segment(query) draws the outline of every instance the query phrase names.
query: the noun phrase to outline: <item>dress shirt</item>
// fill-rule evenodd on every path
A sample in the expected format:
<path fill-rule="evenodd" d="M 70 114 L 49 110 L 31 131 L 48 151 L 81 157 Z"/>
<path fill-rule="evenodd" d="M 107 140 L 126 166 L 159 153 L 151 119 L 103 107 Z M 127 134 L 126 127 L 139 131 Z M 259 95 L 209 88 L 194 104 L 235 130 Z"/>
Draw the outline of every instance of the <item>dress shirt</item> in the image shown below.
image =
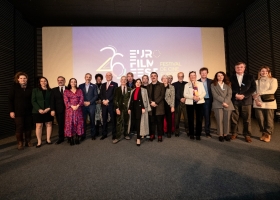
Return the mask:
<path fill-rule="evenodd" d="M 205 99 L 209 98 L 208 88 L 207 83 L 207 79 L 206 79 L 203 81 L 202 82 L 205 89 L 206 94 L 204 98 L 207 98 Z M 202 80 L 202 79 L 201 78 L 201 80 Z"/>
<path fill-rule="evenodd" d="M 244 74 L 240 75 L 236 74 L 239 85 L 240 86 L 241 86 Z"/>

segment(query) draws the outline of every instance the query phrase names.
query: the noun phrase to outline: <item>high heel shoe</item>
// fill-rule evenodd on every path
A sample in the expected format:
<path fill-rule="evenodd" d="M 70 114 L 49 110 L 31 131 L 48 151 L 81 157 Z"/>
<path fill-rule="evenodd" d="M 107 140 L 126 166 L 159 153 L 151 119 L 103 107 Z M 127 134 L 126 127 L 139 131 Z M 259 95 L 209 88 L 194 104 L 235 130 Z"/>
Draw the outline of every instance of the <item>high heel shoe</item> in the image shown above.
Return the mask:
<path fill-rule="evenodd" d="M 39 148 L 43 145 L 39 144 L 41 145 L 36 145 L 36 148 Z"/>
<path fill-rule="evenodd" d="M 53 143 L 51 142 L 46 141 L 46 145 L 47 144 L 49 145 Z"/>
<path fill-rule="evenodd" d="M 71 146 L 75 145 L 74 138 L 72 136 L 70 139 L 70 146 Z"/>
<path fill-rule="evenodd" d="M 162 142 L 162 136 L 158 136 L 158 142 Z"/>
<path fill-rule="evenodd" d="M 136 144 L 137 142 L 137 146 L 140 146 L 141 144 L 140 138 L 139 140 L 138 138 Z"/>

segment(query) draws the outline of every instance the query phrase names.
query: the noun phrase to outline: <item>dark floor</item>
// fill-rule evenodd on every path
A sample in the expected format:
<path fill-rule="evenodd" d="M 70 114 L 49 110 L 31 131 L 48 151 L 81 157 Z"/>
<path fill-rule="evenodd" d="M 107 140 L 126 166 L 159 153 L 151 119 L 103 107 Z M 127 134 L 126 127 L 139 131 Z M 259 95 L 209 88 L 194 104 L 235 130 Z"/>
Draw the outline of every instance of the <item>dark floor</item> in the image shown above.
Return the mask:
<path fill-rule="evenodd" d="M 184 132 L 179 137 L 163 138 L 163 143 L 143 141 L 140 147 L 136 147 L 135 136 L 129 141 L 123 140 L 116 144 L 112 144 L 111 136 L 102 141 L 98 139 L 94 141 L 88 138 L 80 145 L 70 146 L 66 141 L 59 145 L 44 145 L 39 149 L 34 147 L 26 148 L 22 151 L 17 150 L 14 136 L 0 140 L 0 199 L 93 199 L 97 200 L 104 199 L 206 199 L 280 199 L 280 124 L 275 124 L 275 132 L 270 143 L 263 142 L 258 139 L 260 135 L 256 122 L 253 120 L 252 126 L 253 130 L 252 144 L 246 143 L 241 135 L 236 140 L 229 142 L 219 142 L 216 134 L 212 132 L 213 138 L 209 139 L 203 136 L 201 141 L 191 141 Z M 57 141 L 57 126 L 54 126 L 53 142 Z M 33 144 L 37 143 L 33 132 Z M 211 127 L 215 127 L 214 121 Z"/>

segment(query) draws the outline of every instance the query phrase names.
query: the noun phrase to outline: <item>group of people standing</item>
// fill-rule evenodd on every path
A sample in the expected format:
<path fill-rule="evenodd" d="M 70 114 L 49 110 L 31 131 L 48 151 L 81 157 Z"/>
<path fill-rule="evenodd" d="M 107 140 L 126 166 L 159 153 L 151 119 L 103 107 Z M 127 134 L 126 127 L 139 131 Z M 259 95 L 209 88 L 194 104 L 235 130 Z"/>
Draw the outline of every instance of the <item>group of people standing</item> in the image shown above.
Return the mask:
<path fill-rule="evenodd" d="M 235 65 L 235 72 L 229 79 L 223 71 L 216 72 L 213 81 L 207 77 L 208 69 L 202 67 L 199 71 L 201 78 L 197 80 L 197 75 L 195 71 L 189 72 L 189 82 L 184 81 L 184 72 L 177 73 L 178 81 L 172 84 L 173 76 L 162 75 L 160 83 L 157 72 L 151 72 L 150 77 L 145 75 L 140 79 L 133 80 L 133 73 L 129 72 L 126 76 L 121 76 L 120 85 L 112 80 L 113 76 L 111 72 L 106 72 L 106 82 L 102 83 L 104 75 L 100 74 L 95 75 L 96 84 L 91 83 L 92 77 L 90 73 L 85 73 L 85 83 L 78 85 L 76 78 L 71 78 L 67 86 L 65 84 L 66 80 L 62 75 L 57 78 L 58 87 L 51 89 L 46 77 L 40 77 L 37 88 L 32 89 L 28 82 L 28 74 L 19 71 L 15 76 L 13 85 L 9 93 L 9 105 L 10 117 L 14 119 L 16 126 L 16 136 L 19 150 L 24 148 L 24 141 L 26 146 L 31 147 L 31 133 L 34 121 L 36 125 L 37 148 L 42 147 L 42 131 L 44 123 L 46 127 L 46 144 L 51 144 L 52 123 L 55 115 L 58 125 L 58 134 L 59 138 L 56 144 L 61 144 L 66 136 L 70 145 L 78 144 L 86 139 L 87 125 L 90 125 L 90 137 L 94 141 L 99 134 L 100 126 L 102 130 L 101 141 L 108 137 L 108 122 L 111 122 L 112 139 L 114 144 L 118 143 L 123 138 L 130 141 L 130 133 L 134 132 L 137 136 L 136 143 L 140 147 L 141 139 L 145 137 L 152 141 L 157 138 L 158 142 L 162 142 L 164 133 L 169 139 L 173 133 L 178 137 L 180 133 L 180 123 L 182 116 L 186 134 L 193 140 L 201 140 L 202 125 L 203 117 L 206 137 L 211 138 L 210 130 L 211 124 L 210 116 L 213 109 L 217 123 L 217 131 L 220 142 L 233 140 L 237 137 L 239 116 L 243 117 L 243 134 L 247 142 L 251 142 L 251 115 L 252 103 L 255 110 L 255 114 L 262 134 L 260 140 L 269 142 L 273 131 L 274 119 L 274 112 L 276 108 L 276 101 L 273 95 L 278 87 L 276 78 L 272 78 L 269 67 L 263 66 L 259 69 L 257 81 L 252 75 L 244 73 L 246 68 L 246 63 L 240 62 Z M 264 95 L 270 95 L 270 100 L 264 99 Z"/>

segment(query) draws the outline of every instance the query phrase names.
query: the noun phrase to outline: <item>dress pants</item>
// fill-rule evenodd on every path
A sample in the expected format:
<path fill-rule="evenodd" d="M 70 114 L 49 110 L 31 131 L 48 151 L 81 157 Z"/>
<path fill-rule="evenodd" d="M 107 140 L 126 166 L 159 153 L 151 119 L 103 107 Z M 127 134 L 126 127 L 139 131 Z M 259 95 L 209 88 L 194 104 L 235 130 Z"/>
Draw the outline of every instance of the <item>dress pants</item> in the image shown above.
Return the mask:
<path fill-rule="evenodd" d="M 175 109 L 175 124 L 176 132 L 179 133 L 180 131 L 180 126 L 179 128 L 180 124 L 181 116 L 183 113 L 184 121 L 185 130 L 189 129 L 188 128 L 188 120 L 187 113 L 186 104 L 181 102 L 180 103 Z"/>
<path fill-rule="evenodd" d="M 110 119 L 112 127 L 112 136 L 114 140 L 116 137 L 116 130 L 115 113 L 114 109 L 113 104 L 110 104 L 107 106 L 102 105 L 102 117 L 103 121 L 102 132 L 102 136 L 106 136 L 107 138 L 108 130 L 108 114 L 110 114 Z"/>
<path fill-rule="evenodd" d="M 56 111 L 56 118 L 58 125 L 58 132 L 59 140 L 64 140 L 64 132 L 65 116 L 65 112 L 61 113 L 57 113 Z"/>
<path fill-rule="evenodd" d="M 116 139 L 120 139 L 123 133 L 124 137 L 128 136 L 128 125 L 129 117 L 127 109 L 123 109 L 119 111 L 122 113 L 120 115 L 116 115 Z"/>
<path fill-rule="evenodd" d="M 196 136 L 200 136 L 201 135 L 202 127 L 202 119 L 201 115 L 202 115 L 203 104 L 198 104 L 194 102 L 193 105 L 188 105 L 187 103 L 186 107 L 188 116 L 189 130 L 189 134 L 190 136 L 194 136 L 194 112 L 196 115 Z"/>
<path fill-rule="evenodd" d="M 171 134 L 172 130 L 172 117 L 171 108 L 165 101 L 164 104 L 165 113 L 164 117 L 165 117 L 167 124 L 166 122 L 167 128 L 167 133 Z"/>
<path fill-rule="evenodd" d="M 205 104 L 204 102 L 202 112 L 202 116 L 204 119 L 204 126 L 205 132 L 206 134 L 210 134 L 210 130 L 211 122 L 210 118 L 211 114 L 212 106 L 212 101 L 209 99 L 205 99 Z"/>
<path fill-rule="evenodd" d="M 240 115 L 242 116 L 243 120 L 243 134 L 246 138 L 246 136 L 251 136 L 251 109 L 252 105 L 234 105 L 234 109 L 231 116 L 231 131 L 233 135 L 237 135 L 238 129 L 238 123 Z"/>
<path fill-rule="evenodd" d="M 162 136 L 163 134 L 163 125 L 164 115 L 149 115 L 149 124 L 150 136 L 153 135 L 155 135 L 155 131 L 157 127 L 157 132 L 158 136 Z"/>
<path fill-rule="evenodd" d="M 91 105 L 87 106 L 83 106 L 83 111 L 84 127 L 84 133 L 82 137 L 86 138 L 87 124 L 87 115 L 89 115 L 90 120 L 91 136 L 92 137 L 96 136 L 95 135 L 95 112 L 96 106 L 94 105 Z"/>
<path fill-rule="evenodd" d="M 233 110 L 226 110 L 222 108 L 215 108 L 214 111 L 217 124 L 217 134 L 220 136 L 226 136 L 230 131 L 230 119 L 232 111 Z"/>
<path fill-rule="evenodd" d="M 15 120 L 16 132 L 16 136 L 18 143 L 19 141 L 23 142 L 23 132 L 25 135 L 25 142 L 29 142 L 31 140 L 32 122 L 32 116 L 24 116 L 20 117 L 15 117 L 14 122 Z"/>
<path fill-rule="evenodd" d="M 273 131 L 274 127 L 274 109 L 267 109 L 255 108 L 255 115 L 257 119 L 259 126 L 261 132 L 263 133 L 267 133 L 271 135 Z"/>

